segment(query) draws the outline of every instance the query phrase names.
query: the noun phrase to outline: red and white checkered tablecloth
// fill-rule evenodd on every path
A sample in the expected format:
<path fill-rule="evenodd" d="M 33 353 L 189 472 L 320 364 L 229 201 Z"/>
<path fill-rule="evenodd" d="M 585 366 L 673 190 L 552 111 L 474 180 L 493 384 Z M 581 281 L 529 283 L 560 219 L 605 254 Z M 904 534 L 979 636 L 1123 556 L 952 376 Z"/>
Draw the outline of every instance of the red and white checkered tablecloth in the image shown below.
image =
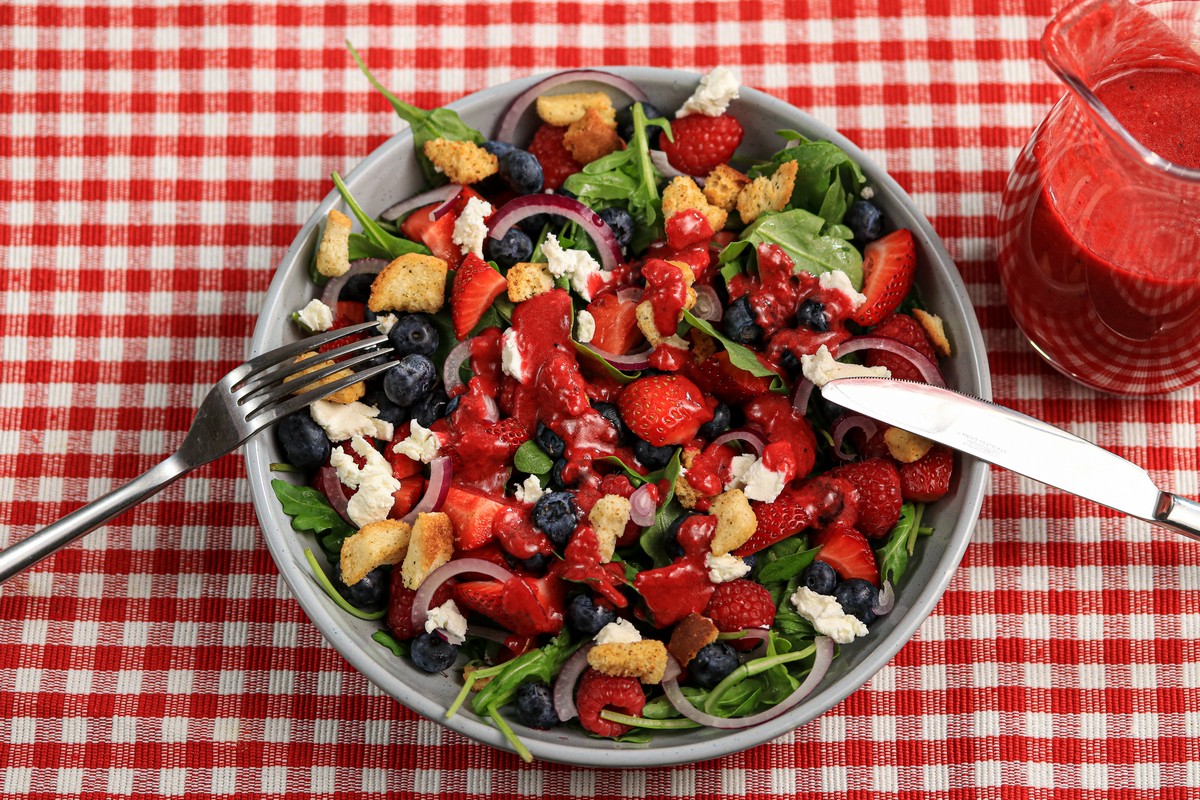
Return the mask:
<path fill-rule="evenodd" d="M 1043 366 L 1012 326 L 996 276 L 992 239 L 1000 190 L 1016 152 L 1061 90 L 1038 59 L 1037 39 L 1053 8 L 1048 0 L 642 2 L 244 3 L 75 0 L 58 4 L 11 0 L 0 7 L 0 544 L 14 541 L 151 466 L 178 442 L 206 388 L 246 356 L 252 325 L 276 264 L 337 170 L 345 172 L 399 127 L 398 119 L 353 68 L 342 42 L 351 38 L 395 92 L 426 108 L 527 73 L 584 65 L 635 64 L 703 70 L 719 63 L 734 67 L 744 81 L 812 112 L 860 144 L 913 194 L 959 263 L 987 336 L 997 399 L 1094 439 L 1147 466 L 1165 487 L 1200 496 L 1200 392 L 1143 400 L 1108 399 L 1077 388 Z M 222 459 L 0 590 L 0 796 L 43 798 L 333 794 L 461 798 L 507 797 L 1186 798 L 1200 794 L 1200 547 L 1005 473 L 995 473 L 972 544 L 946 595 L 912 642 L 864 688 L 824 716 L 789 735 L 740 755 L 672 769 L 609 771 L 521 764 L 514 756 L 478 746 L 398 706 L 351 669 L 298 610 L 262 544 L 240 456 Z"/>

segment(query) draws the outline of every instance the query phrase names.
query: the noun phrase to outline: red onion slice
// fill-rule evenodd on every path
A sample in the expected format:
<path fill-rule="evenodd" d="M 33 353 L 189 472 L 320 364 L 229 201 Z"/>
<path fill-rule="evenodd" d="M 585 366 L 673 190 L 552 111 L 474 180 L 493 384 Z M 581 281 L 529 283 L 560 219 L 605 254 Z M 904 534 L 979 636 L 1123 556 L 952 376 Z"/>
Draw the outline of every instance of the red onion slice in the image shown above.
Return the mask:
<path fill-rule="evenodd" d="M 350 279 L 360 274 L 377 274 L 385 268 L 389 263 L 386 259 L 374 258 L 364 258 L 353 261 L 347 272 L 342 275 L 332 278 L 326 283 L 322 291 L 321 300 L 325 305 L 336 311 L 336 306 L 342 290 Z"/>
<path fill-rule="evenodd" d="M 436 203 L 446 204 L 453 200 L 461 192 L 462 186 L 455 184 L 448 184 L 419 194 L 390 206 L 379 215 L 379 219 L 390 222 L 398 219 L 409 211 Z"/>
<path fill-rule="evenodd" d="M 697 284 L 693 286 L 697 296 L 696 302 L 691 311 L 696 317 L 711 322 L 720 322 L 723 317 L 723 307 L 714 288 L 707 285 Z"/>
<path fill-rule="evenodd" d="M 876 420 L 861 414 L 847 414 L 838 418 L 831 431 L 833 442 L 833 450 L 835 457 L 843 461 L 849 461 L 852 457 L 843 452 L 842 445 L 845 437 L 850 430 L 857 428 L 863 431 L 865 437 L 868 441 L 877 433 L 878 425 Z"/>
<path fill-rule="evenodd" d="M 650 364 L 649 359 L 653 349 L 648 347 L 630 354 L 616 355 L 592 346 L 588 343 L 579 343 L 585 348 L 618 369 L 624 371 L 636 371 L 649 368 Z"/>
<path fill-rule="evenodd" d="M 347 508 L 349 499 L 345 493 L 345 487 L 338 476 L 335 468 L 327 464 L 318 470 L 317 487 L 326 497 L 330 504 L 345 521 L 357 529 L 357 524 L 350 519 Z"/>
<path fill-rule="evenodd" d="M 579 714 L 574 699 L 575 689 L 581 676 L 588 667 L 587 654 L 595 644 L 588 642 L 581 647 L 564 663 L 555 682 L 553 692 L 553 702 L 560 721 L 565 722 L 574 718 Z"/>
<path fill-rule="evenodd" d="M 579 225 L 591 238 L 599 251 L 601 267 L 605 270 L 613 270 L 622 260 L 622 250 L 613 231 L 596 212 L 575 199 L 555 194 L 535 194 L 515 198 L 496 211 L 489 221 L 489 236 L 499 241 L 511 227 L 526 217 L 542 213 L 561 216 Z"/>
<path fill-rule="evenodd" d="M 514 144 L 514 136 L 517 127 L 526 110 L 534 103 L 539 96 L 556 87 L 575 82 L 588 81 L 605 84 L 618 90 L 630 97 L 633 101 L 645 103 L 650 99 L 637 85 L 625 78 L 609 73 L 596 70 L 579 69 L 557 73 L 532 86 L 513 100 L 500 118 L 493 137 L 497 141 Z"/>
<path fill-rule="evenodd" d="M 797 381 L 793 394 L 792 401 L 792 406 L 794 410 L 803 415 L 807 413 L 807 408 L 814 386 L 811 380 L 806 377 L 801 376 Z"/>
<path fill-rule="evenodd" d="M 894 609 L 895 601 L 895 595 L 893 586 L 890 580 L 884 580 L 880 590 L 876 604 L 870 610 L 878 616 L 884 616 Z"/>
<path fill-rule="evenodd" d="M 880 350 L 902 357 L 918 369 L 927 384 L 945 388 L 944 381 L 936 365 L 914 348 L 892 339 L 879 336 L 863 336 L 844 342 L 838 346 L 836 355 L 837 359 L 854 352 L 871 349 Z"/>
<path fill-rule="evenodd" d="M 824 677 L 832 661 L 835 649 L 833 640 L 824 636 L 818 636 L 814 643 L 816 654 L 811 670 L 806 678 L 794 692 L 778 704 L 757 714 L 739 718 L 725 718 L 708 714 L 697 709 L 683 694 L 675 678 L 663 680 L 662 685 L 667 696 L 674 707 L 685 717 L 706 726 L 721 729 L 737 729 L 750 727 L 778 717 L 797 705 L 811 693 Z M 668 664 L 675 659 L 669 657 Z"/>
<path fill-rule="evenodd" d="M 643 290 L 638 287 L 627 287 L 620 290 L 616 293 L 617 299 L 622 302 L 633 302 L 637 303 L 641 301 L 643 296 Z"/>
<path fill-rule="evenodd" d="M 451 483 L 452 470 L 450 458 L 445 456 L 434 459 L 430 464 L 430 477 L 425 493 L 415 507 L 403 517 L 402 521 L 410 525 L 414 523 L 419 513 L 426 513 L 438 511 L 444 502 Z"/>
<path fill-rule="evenodd" d="M 470 356 L 473 338 L 463 341 L 456 345 L 448 354 L 442 368 L 442 379 L 446 393 L 452 397 L 451 393 L 464 385 L 460 375 L 460 368 Z"/>
<path fill-rule="evenodd" d="M 495 399 L 490 396 L 484 395 L 482 398 L 485 409 L 483 420 L 489 423 L 496 423 L 499 419 L 500 413 L 498 405 Z"/>
<path fill-rule="evenodd" d="M 478 625 L 473 625 L 469 627 L 469 635 L 473 637 L 484 639 L 502 644 L 509 639 L 513 635 L 511 633 L 487 626 Z"/>
<path fill-rule="evenodd" d="M 646 483 L 634 491 L 630 498 L 630 520 L 640 527 L 647 527 L 653 525 L 656 516 L 657 506 L 654 499 L 652 484 Z"/>
<path fill-rule="evenodd" d="M 414 596 L 412 611 L 412 621 L 415 628 L 423 630 L 429 608 L 429 604 L 438 588 L 448 580 L 459 575 L 470 573 L 484 575 L 505 583 L 516 576 L 509 570 L 493 562 L 478 558 L 463 558 L 453 560 L 435 570 L 425 578 Z"/>
<path fill-rule="evenodd" d="M 736 430 L 727 432 L 713 440 L 712 446 L 721 445 L 731 442 L 738 442 L 743 444 L 750 449 L 754 451 L 756 455 L 761 456 L 766 444 L 765 440 L 757 434 L 746 430 Z"/>

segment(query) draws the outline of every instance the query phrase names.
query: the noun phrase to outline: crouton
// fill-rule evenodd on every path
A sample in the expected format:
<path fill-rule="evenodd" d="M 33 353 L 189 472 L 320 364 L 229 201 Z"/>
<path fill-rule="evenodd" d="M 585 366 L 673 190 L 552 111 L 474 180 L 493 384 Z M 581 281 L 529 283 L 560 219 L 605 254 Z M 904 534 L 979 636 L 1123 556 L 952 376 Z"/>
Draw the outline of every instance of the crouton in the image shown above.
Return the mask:
<path fill-rule="evenodd" d="M 608 494 L 596 501 L 588 517 L 597 536 L 601 563 L 606 563 L 612 560 L 616 542 L 624 532 L 630 518 L 631 501 L 619 495 Z"/>
<path fill-rule="evenodd" d="M 693 360 L 698 363 L 706 360 L 717 351 L 716 340 L 712 337 L 696 328 L 692 328 L 688 333 L 688 338 L 692 343 L 692 348 Z"/>
<path fill-rule="evenodd" d="M 755 179 L 741 190 L 737 199 L 737 209 L 743 223 L 748 225 L 759 217 L 766 210 L 782 211 L 786 207 L 794 190 L 798 166 L 797 161 L 793 160 L 782 163 L 771 177 L 762 176 Z"/>
<path fill-rule="evenodd" d="M 757 528 L 757 519 L 746 497 L 741 489 L 733 489 L 718 495 L 713 502 L 709 513 L 717 517 L 717 527 L 709 549 L 713 555 L 725 555 L 738 548 L 752 537 Z"/>
<path fill-rule="evenodd" d="M 639 679 L 643 684 L 657 684 L 662 681 L 666 666 L 668 653 L 665 645 L 659 640 L 647 639 L 635 642 L 598 644 L 588 652 L 587 659 L 589 666 L 604 674 L 616 677 L 631 677 Z"/>
<path fill-rule="evenodd" d="M 921 326 L 937 353 L 943 357 L 950 357 L 952 349 L 946 334 L 943 321 L 939 316 L 931 314 L 920 309 L 913 309 L 912 315 Z"/>
<path fill-rule="evenodd" d="M 326 396 L 324 399 L 334 403 L 345 404 L 354 402 L 362 398 L 365 394 L 365 384 L 360 381 Z M 314 382 L 303 381 L 304 386 L 292 392 L 297 395 L 317 386 L 328 384 L 353 374 L 350 369 L 343 369 Z M 335 364 L 330 360 L 324 360 L 285 378 L 284 383 L 299 379 L 320 369 Z M 313 352 L 304 352 L 295 358 L 296 363 L 314 358 L 320 354 Z"/>
<path fill-rule="evenodd" d="M 554 280 L 545 263 L 525 262 L 519 262 L 510 267 L 506 274 L 508 299 L 515 303 L 522 302 L 536 296 L 554 289 Z"/>
<path fill-rule="evenodd" d="M 475 692 L 479 691 L 485 686 L 492 681 L 494 676 L 488 676 L 478 678 L 473 681 L 471 685 L 471 690 Z M 467 664 L 463 669 L 463 676 L 465 680 L 472 672 L 485 667 L 483 664 Z"/>
<path fill-rule="evenodd" d="M 463 185 L 474 184 L 498 172 L 498 158 L 473 142 L 449 140 L 439 138 L 425 142 L 423 149 L 424 154 L 439 172 L 443 172 L 452 183 Z"/>
<path fill-rule="evenodd" d="M 448 516 L 444 513 L 419 513 L 412 530 L 407 553 L 404 558 L 402 566 L 402 577 L 405 588 L 416 590 L 429 574 L 449 561 L 453 555 L 454 542 L 452 525 Z"/>
<path fill-rule="evenodd" d="M 723 230 L 729 213 L 724 209 L 710 203 L 692 178 L 684 176 L 676 176 L 663 192 L 662 205 L 664 219 L 668 219 L 678 213 L 688 210 L 696 210 L 703 214 L 710 224 L 714 232 Z"/>
<path fill-rule="evenodd" d="M 340 571 L 343 582 L 348 585 L 356 584 L 370 572 L 380 566 L 398 564 L 404 559 L 409 547 L 411 527 L 406 523 L 396 519 L 369 523 L 343 541 L 340 553 Z"/>
<path fill-rule="evenodd" d="M 597 109 L 589 107 L 580 119 L 570 124 L 563 138 L 563 144 L 579 164 L 586 165 L 617 150 L 625 148 L 625 144 Z"/>
<path fill-rule="evenodd" d="M 725 164 L 718 164 L 707 177 L 703 190 L 704 195 L 708 202 L 727 211 L 735 210 L 737 204 L 738 197 L 743 188 L 749 184 L 750 180 L 747 176 Z"/>
<path fill-rule="evenodd" d="M 693 612 L 676 624 L 667 647 L 670 654 L 685 668 L 701 649 L 717 640 L 719 631 L 715 624 L 708 618 Z"/>
<path fill-rule="evenodd" d="M 683 469 L 676 479 L 674 487 L 675 491 L 675 498 L 685 509 L 694 509 L 700 500 L 708 496 L 691 486 L 686 477 L 686 470 L 691 467 L 699 451 L 693 447 L 685 447 L 681 454 L 681 465 Z"/>
<path fill-rule="evenodd" d="M 901 463 L 911 463 L 917 461 L 929 452 L 933 445 L 932 441 L 920 435 L 895 427 L 890 427 L 885 430 L 883 438 L 891 456 Z"/>
<path fill-rule="evenodd" d="M 348 238 L 352 229 L 352 223 L 348 216 L 333 208 L 328 215 L 322 237 L 318 247 L 316 267 L 320 274 L 329 277 L 337 277 L 347 272 L 350 267 L 349 259 Z"/>
<path fill-rule="evenodd" d="M 589 109 L 595 109 L 607 126 L 616 129 L 615 109 L 609 96 L 602 92 L 544 95 L 537 97 L 536 110 L 542 121 L 555 126 L 568 126 L 582 119 Z"/>
<path fill-rule="evenodd" d="M 437 313 L 444 304 L 448 265 L 444 260 L 431 256 L 412 253 L 403 255 L 391 262 L 374 278 L 367 306 L 374 312 L 391 311 Z"/>

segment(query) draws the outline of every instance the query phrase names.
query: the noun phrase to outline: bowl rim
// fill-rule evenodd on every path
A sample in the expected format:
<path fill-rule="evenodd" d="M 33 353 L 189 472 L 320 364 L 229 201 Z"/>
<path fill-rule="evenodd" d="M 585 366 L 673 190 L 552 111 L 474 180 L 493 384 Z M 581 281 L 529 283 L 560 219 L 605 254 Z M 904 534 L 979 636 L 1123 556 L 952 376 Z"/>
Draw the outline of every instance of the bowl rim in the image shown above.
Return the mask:
<path fill-rule="evenodd" d="M 671 766 L 724 756 L 766 743 L 817 718 L 867 683 L 908 643 L 944 593 L 965 552 L 981 511 L 989 470 L 988 464 L 963 454 L 958 490 L 964 494 L 963 509 L 945 540 L 945 548 L 934 569 L 934 578 L 920 589 L 901 624 L 874 646 L 855 667 L 788 712 L 763 724 L 696 743 L 669 744 L 648 749 L 597 746 L 602 740 L 586 740 L 586 746 L 533 739 L 523 740 L 536 758 L 579 766 L 609 768 Z M 289 554 L 284 537 L 295 532 L 278 525 L 271 515 L 275 498 L 269 484 L 271 476 L 264 435 L 256 435 L 245 446 L 245 461 L 252 499 L 270 554 L 297 602 L 331 645 L 370 682 L 413 712 L 481 743 L 510 752 L 514 750 L 496 727 L 468 712 L 446 719 L 441 704 L 405 685 L 395 673 L 367 655 L 352 641 L 342 623 L 351 618 L 332 603 L 308 573 L 308 565 Z M 863 169 L 872 186 L 890 196 L 903 208 L 905 218 L 895 222 L 912 230 L 953 291 L 947 301 L 966 323 L 965 335 L 958 336 L 959 347 L 970 351 L 963 380 L 982 399 L 991 399 L 991 384 L 986 349 L 979 323 L 959 271 L 935 231 L 907 192 L 854 143 L 809 113 L 760 90 L 742 86 L 739 102 L 797 120 L 797 127 L 839 145 Z M 276 345 L 267 343 L 279 326 L 267 311 L 279 303 L 292 268 L 316 227 L 342 199 L 335 188 L 325 196 L 299 231 L 280 261 L 263 301 L 251 344 L 251 355 L 258 355 Z M 352 191 L 378 164 L 403 152 L 412 137 L 408 126 L 375 148 L 343 178 Z M 562 70 L 554 70 L 487 87 L 446 105 L 453 109 L 517 93 Z M 697 81 L 699 72 L 649 67 L 604 66 L 599 68 L 634 80 Z M 613 752 L 621 753 L 621 765 L 612 764 Z"/>

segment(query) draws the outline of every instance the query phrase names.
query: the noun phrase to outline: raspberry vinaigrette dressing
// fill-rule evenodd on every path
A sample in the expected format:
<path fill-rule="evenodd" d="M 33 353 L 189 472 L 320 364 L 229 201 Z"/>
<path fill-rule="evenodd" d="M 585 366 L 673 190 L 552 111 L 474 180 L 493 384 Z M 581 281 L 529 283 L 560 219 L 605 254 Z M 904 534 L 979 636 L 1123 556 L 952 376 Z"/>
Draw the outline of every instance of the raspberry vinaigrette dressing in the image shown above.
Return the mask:
<path fill-rule="evenodd" d="M 1184 121 L 1200 119 L 1200 60 L 1159 17 L 1128 3 L 1092 2 L 1072 4 L 1050 26 L 1043 41 L 1048 60 L 1074 91 L 1056 105 L 1019 157 L 1006 188 L 1000 217 L 999 264 L 1010 312 L 1035 348 L 1054 368 L 1094 389 L 1121 394 L 1158 394 L 1200 382 L 1200 221 L 1200 129 Z"/>

